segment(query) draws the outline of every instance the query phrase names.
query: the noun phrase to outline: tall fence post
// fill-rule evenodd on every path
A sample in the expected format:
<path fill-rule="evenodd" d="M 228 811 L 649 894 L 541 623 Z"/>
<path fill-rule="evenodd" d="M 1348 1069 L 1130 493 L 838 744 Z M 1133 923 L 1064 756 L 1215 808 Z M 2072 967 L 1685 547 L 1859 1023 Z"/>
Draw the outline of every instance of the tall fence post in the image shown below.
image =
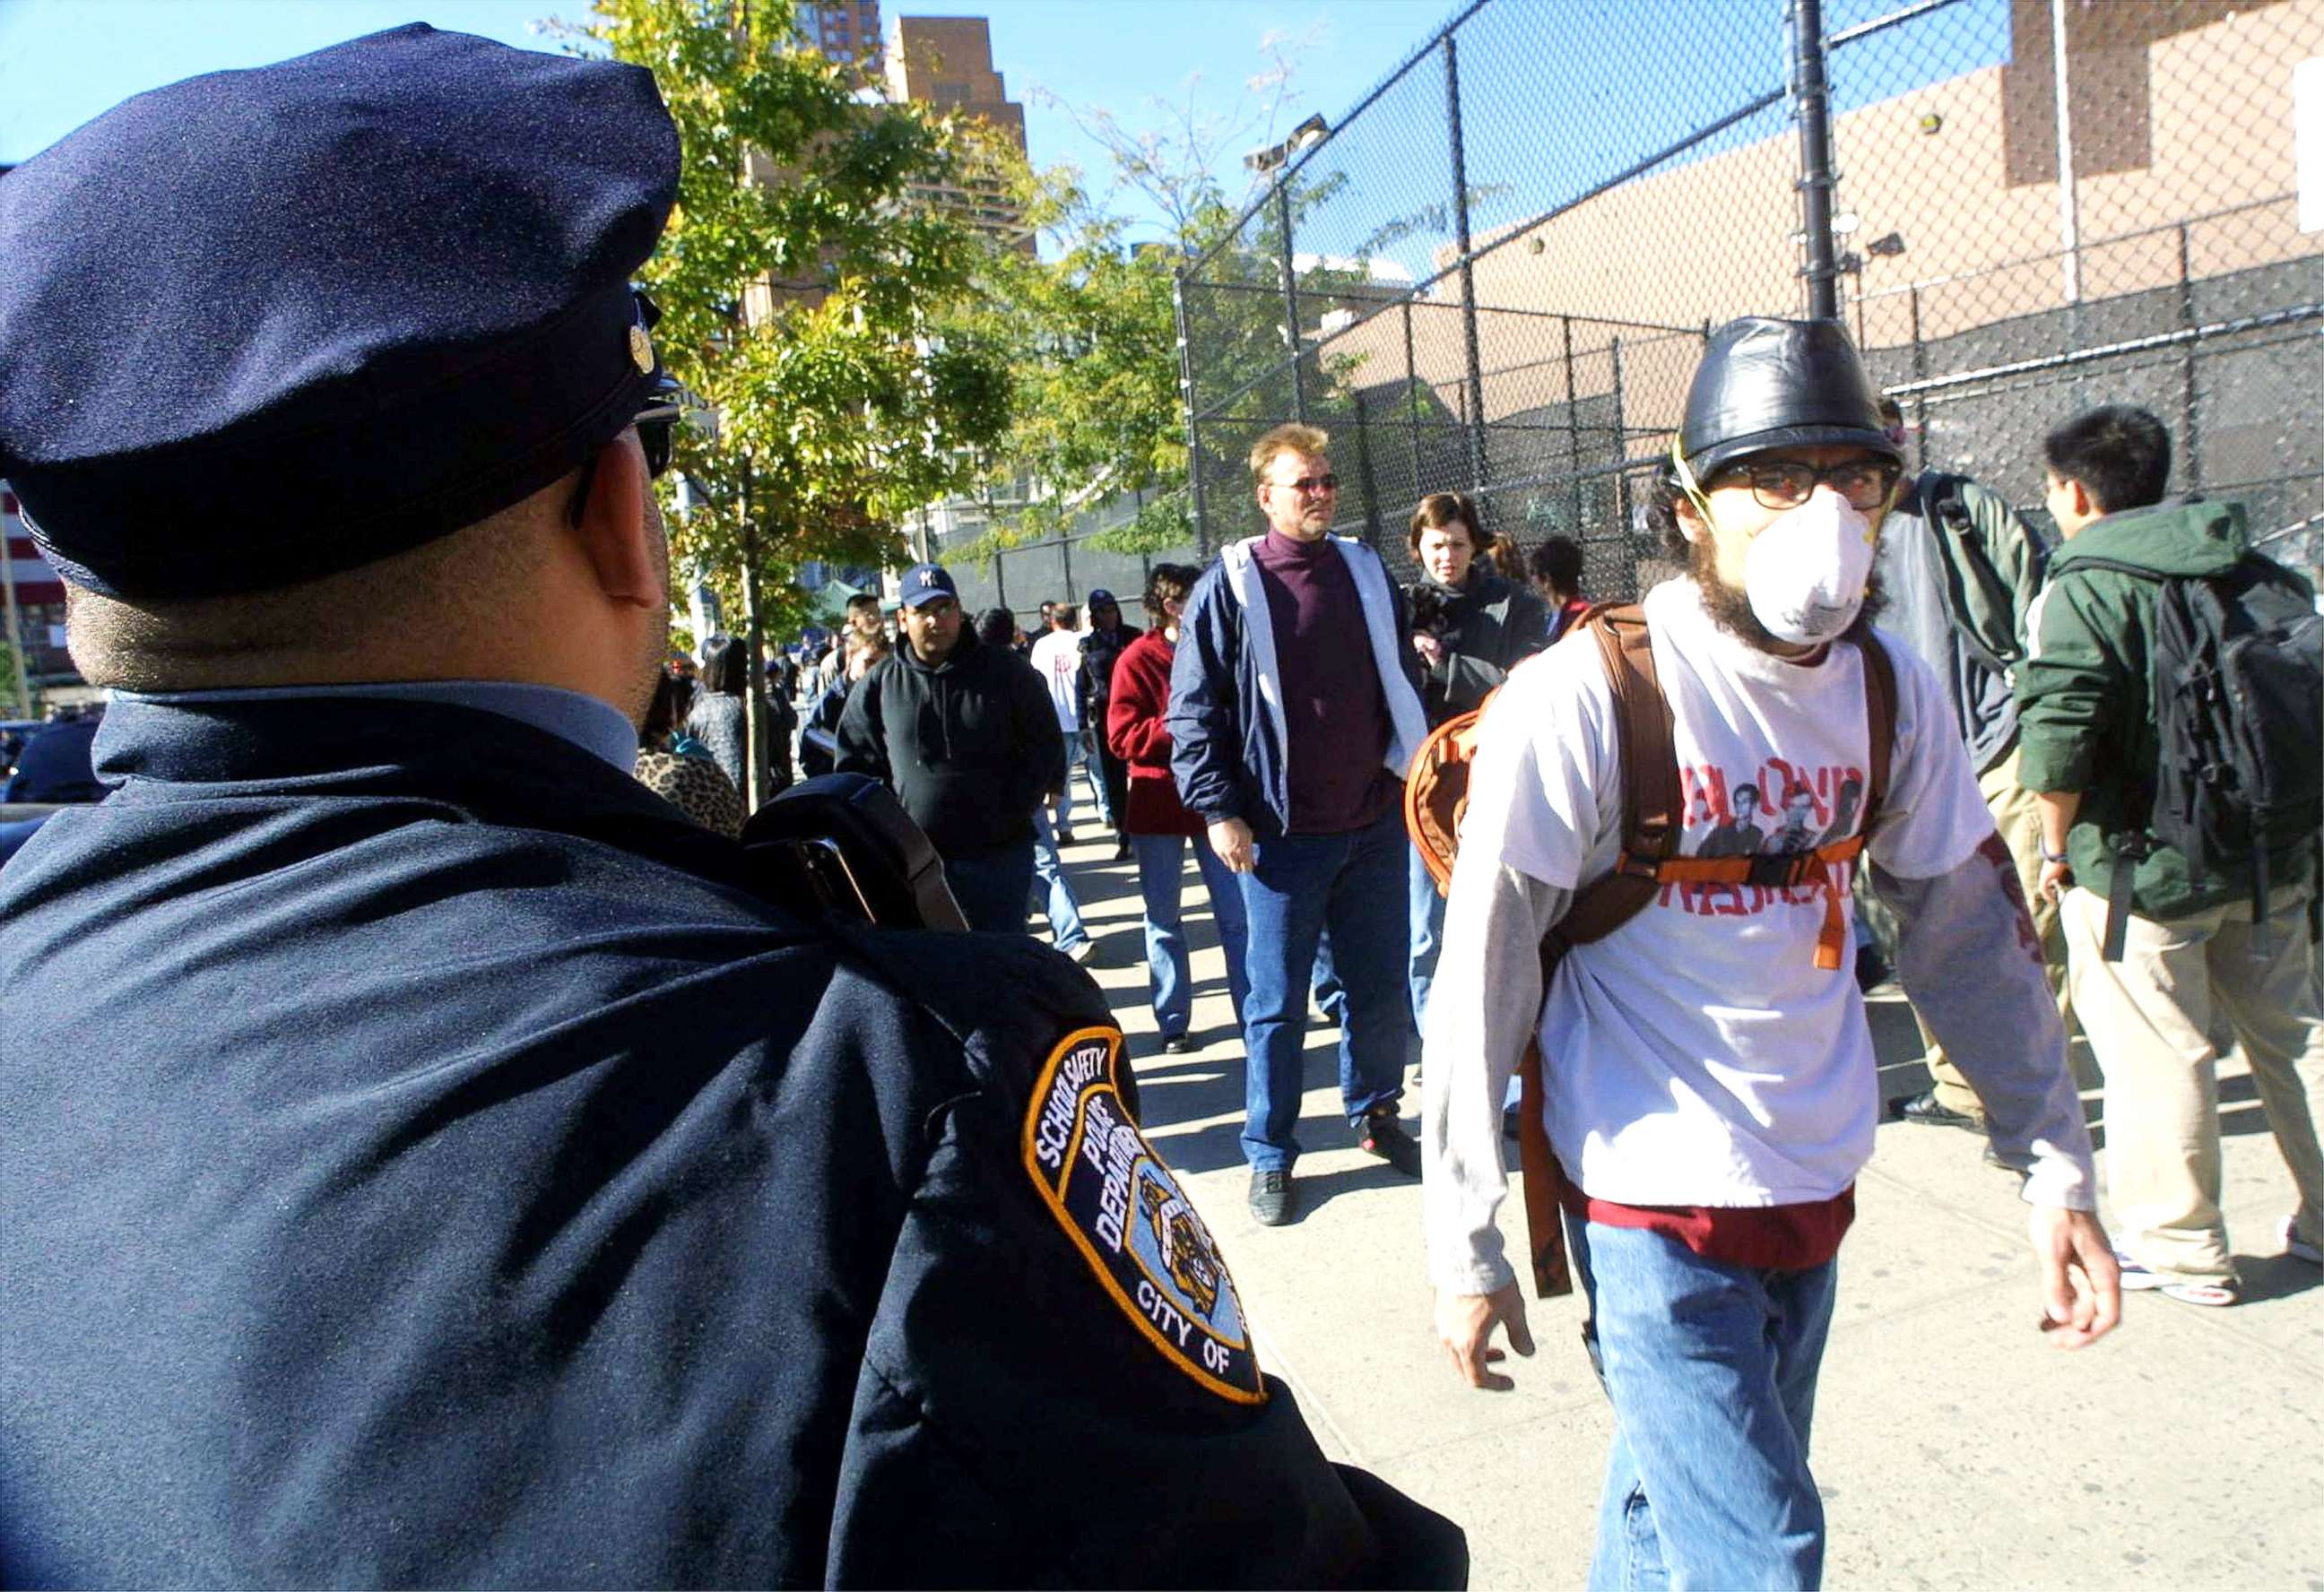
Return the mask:
<path fill-rule="evenodd" d="M 1404 396 L 1409 432 L 1413 477 L 1413 496 L 1416 502 L 1425 491 L 1423 471 L 1423 436 L 1421 425 L 1419 394 L 1421 385 L 1416 368 L 1411 299 L 1406 297 L 1401 304 L 1404 354 L 1406 376 Z"/>
<path fill-rule="evenodd" d="M 1808 313 L 1812 318 L 1837 318 L 1839 312 L 1836 249 L 1831 226 L 1834 176 L 1831 168 L 1830 108 L 1820 0 L 1792 0 L 1794 113 L 1800 130 L 1802 214 L 1807 259 L 1803 273 L 1808 281 Z"/>
<path fill-rule="evenodd" d="M 1468 485 L 1472 492 L 1483 483 L 1487 474 L 1480 347 L 1477 312 L 1459 73 L 1457 39 L 1449 31 L 1443 41 L 1453 207 L 1460 271 L 1465 355 Z"/>
<path fill-rule="evenodd" d="M 1275 193 L 1281 239 L 1280 263 L 1286 324 L 1286 330 L 1291 358 L 1292 397 L 1294 419 L 1304 424 L 1308 419 L 1304 383 L 1304 352 L 1293 244 L 1293 223 L 1287 185 L 1288 165 L 1277 179 Z"/>
<path fill-rule="evenodd" d="M 1609 340 L 1611 379 L 1610 456 L 1617 465 L 1627 462 L 1627 428 L 1625 416 L 1625 379 L 1620 336 L 1617 336 Z M 1631 539 L 1631 523 L 1628 473 L 1618 469 L 1614 475 L 1616 525 L 1627 546 Z"/>
<path fill-rule="evenodd" d="M 1185 407 L 1189 499 L 1197 549 L 1206 563 L 1210 548 L 1204 512 L 1202 463 L 1194 380 L 1193 355 L 1185 297 L 1186 272 L 1183 265 L 1174 270 L 1173 305 L 1180 363 L 1180 384 Z"/>
<path fill-rule="evenodd" d="M 2069 307 L 2078 307 L 2080 299 L 2078 186 L 2074 170 L 2070 90 L 2070 77 L 2065 0 L 2051 0 L 2051 29 L 2053 57 L 2054 129 L 2056 150 L 2062 298 Z M 2079 327 L 2075 326 L 2075 346 L 2080 347 Z"/>
<path fill-rule="evenodd" d="M 1573 345 L 1572 316 L 1561 315 L 1563 369 L 1565 379 L 1567 431 L 1569 443 L 1568 467 L 1572 474 L 1572 484 L 1574 538 L 1578 541 L 1587 540 L 1585 500 L 1580 473 L 1582 465 L 1576 366 Z"/>
<path fill-rule="evenodd" d="M 2191 340 L 2183 346 L 2181 369 L 2181 427 L 2179 450 L 2185 462 L 2184 477 L 2188 492 L 2200 492 L 2203 481 L 2201 442 L 2198 400 L 2198 342 Z M 2182 219 L 2177 226 L 2178 261 L 2178 306 L 2181 328 L 2192 329 L 2198 325 L 2191 272 L 2191 253 L 2189 224 Z"/>

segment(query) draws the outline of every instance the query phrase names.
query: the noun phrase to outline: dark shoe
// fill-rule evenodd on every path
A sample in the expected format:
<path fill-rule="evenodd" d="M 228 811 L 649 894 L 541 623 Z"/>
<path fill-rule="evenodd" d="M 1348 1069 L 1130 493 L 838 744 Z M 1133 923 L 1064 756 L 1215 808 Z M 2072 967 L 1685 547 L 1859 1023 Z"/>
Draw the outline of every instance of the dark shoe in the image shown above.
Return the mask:
<path fill-rule="evenodd" d="M 1395 1105 L 1381 1105 L 1370 1109 L 1360 1127 L 1360 1145 L 1364 1150 L 1383 1159 L 1403 1174 L 1417 1178 L 1422 1173 L 1420 1146 L 1403 1130 Z"/>
<path fill-rule="evenodd" d="M 1986 1166 L 2015 1175 L 2022 1181 L 2030 1175 L 2029 1166 L 2018 1164 L 2005 1157 L 1989 1140 L 1982 1152 L 1982 1161 Z"/>
<path fill-rule="evenodd" d="M 1952 1110 L 1938 1102 L 1932 1090 L 1889 1102 L 1889 1114 L 1894 1120 L 1929 1126 L 1954 1127 L 1982 1134 L 1986 1126 L 1979 1118 Z"/>
<path fill-rule="evenodd" d="M 1184 1033 L 1165 1036 L 1161 1044 L 1162 1053 L 1168 1054 L 1185 1054 L 1194 1051 L 1196 1047 L 1189 1035 Z"/>
<path fill-rule="evenodd" d="M 1253 1219 L 1260 1224 L 1272 1227 L 1283 1225 L 1290 1219 L 1295 1209 L 1290 1173 L 1286 1169 L 1254 1171 L 1249 1195 L 1249 1207 Z"/>
<path fill-rule="evenodd" d="M 1132 851 L 1129 841 L 1125 837 L 1118 842 L 1112 860 L 1118 862 L 1130 860 L 1132 856 Z"/>
<path fill-rule="evenodd" d="M 1054 843 L 1060 848 L 1070 846 L 1076 843 L 1074 834 L 1068 829 L 1058 829 L 1054 835 Z"/>

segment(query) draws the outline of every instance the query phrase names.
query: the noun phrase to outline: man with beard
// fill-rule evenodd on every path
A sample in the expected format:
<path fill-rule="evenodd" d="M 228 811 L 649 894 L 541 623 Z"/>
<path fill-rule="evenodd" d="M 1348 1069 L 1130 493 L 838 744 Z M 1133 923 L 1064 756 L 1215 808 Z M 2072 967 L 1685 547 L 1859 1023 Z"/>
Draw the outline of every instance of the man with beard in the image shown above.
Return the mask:
<path fill-rule="evenodd" d="M 1530 1040 L 1541 1044 L 1544 1123 L 1559 1167 L 1572 1250 L 1591 1307 L 1590 1342 L 1618 1422 L 1603 1494 L 1593 1586 L 1813 1587 L 1821 1573 L 1824 1520 L 1806 1454 L 1818 1368 L 1832 1311 L 1835 1257 L 1876 1127 L 1875 1054 L 1840 937 L 1849 864 L 1835 863 L 1815 888 L 1670 884 L 1607 936 L 1567 949 L 1545 990 L 1536 952 L 1581 891 L 1616 866 L 1627 810 L 1617 704 L 1599 648 L 1564 646 L 1513 675 L 1481 725 L 1426 1042 L 1426 1219 L 1440 1339 L 1471 1385 L 1507 1385 L 1487 1345 L 1498 1323 L 1521 1354 L 1533 1347 L 1493 1217 L 1506 1188 L 1499 1117 L 1508 1080 Z M 1690 572 L 1649 592 L 1643 607 L 1685 801 L 1681 854 L 1695 858 L 1720 816 L 1711 796 L 1779 766 L 1810 810 L 1871 765 L 1864 649 L 1886 648 L 1897 682 L 1890 778 L 1863 855 L 1903 926 L 1904 981 L 1989 1104 L 1997 1142 L 2032 1168 L 2024 1186 L 2052 1341 L 2078 1347 L 2110 1330 L 2118 1313 L 2117 1273 L 2094 1216 L 2089 1144 L 2022 898 L 1932 673 L 1869 626 L 1873 548 L 1901 471 L 1864 374 L 1838 323 L 1743 319 L 1712 336 L 1649 509 Z"/>
<path fill-rule="evenodd" d="M 420 1586 L 1452 1584 L 1458 1541 L 1376 1481 L 1327 1466 L 1281 1385 L 1262 1377 L 1216 1247 L 1144 1140 L 1101 993 L 1064 959 L 1017 938 L 829 923 L 629 775 L 667 635 L 668 550 L 649 477 L 668 465 L 677 404 L 633 272 L 653 249 L 679 189 L 679 138 L 649 72 L 410 25 L 272 67 L 205 76 L 131 99 L 9 173 L 0 235 L 0 464 L 69 589 L 75 662 L 115 695 L 95 746 L 106 800 L 56 817 L 0 875 L 0 1584 Z M 1129 1249 L 1193 1256 L 1150 1282 Z"/>

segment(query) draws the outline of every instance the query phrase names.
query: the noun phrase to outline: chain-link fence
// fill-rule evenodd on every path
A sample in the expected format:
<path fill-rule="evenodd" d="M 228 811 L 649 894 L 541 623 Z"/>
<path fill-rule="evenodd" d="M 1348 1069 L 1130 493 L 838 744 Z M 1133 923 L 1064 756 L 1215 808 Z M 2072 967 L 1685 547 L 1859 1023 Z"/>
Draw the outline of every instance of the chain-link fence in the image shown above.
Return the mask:
<path fill-rule="evenodd" d="M 1040 604 L 1045 601 L 1084 604 L 1092 590 L 1112 593 L 1130 623 L 1142 627 L 1146 621 L 1139 605 L 1151 566 L 1164 563 L 1199 563 L 1200 557 L 1193 546 L 1157 553 L 1122 552 L 1106 545 L 1107 535 L 1135 519 L 1142 502 L 1139 496 L 1120 495 L 1093 503 L 1072 516 L 1059 536 L 1001 549 L 979 558 L 967 551 L 984 541 L 997 517 L 1012 506 L 961 498 L 931 507 L 906 528 L 916 551 L 945 565 L 958 584 L 962 606 L 973 616 L 993 607 L 1010 608 L 1028 634 L 1037 632 Z"/>
<path fill-rule="evenodd" d="M 2073 410 L 2104 401 L 2142 403 L 2172 428 L 2176 487 L 2246 502 L 2254 533 L 2295 562 L 2317 563 L 2324 497 L 2324 426 L 2308 396 L 2324 389 L 2324 233 L 2301 231 L 2294 132 L 2295 64 L 2324 54 L 2324 0 L 1475 0 L 1317 142 L 1295 147 L 1229 238 L 1183 273 L 1179 291 L 1196 526 L 1205 549 L 1258 528 L 1245 452 L 1268 426 L 1300 418 L 1330 431 L 1342 524 L 1403 566 L 1404 527 L 1421 495 L 1454 487 L 1476 493 L 1488 525 L 1529 548 L 1552 532 L 1581 540 L 1592 596 L 1633 594 L 1660 554 L 1634 529 L 1637 489 L 1667 445 L 1709 328 L 1738 315 L 1837 313 L 1848 320 L 1877 380 L 1904 403 L 1923 463 L 1978 475 L 2041 521 L 2040 437 Z"/>

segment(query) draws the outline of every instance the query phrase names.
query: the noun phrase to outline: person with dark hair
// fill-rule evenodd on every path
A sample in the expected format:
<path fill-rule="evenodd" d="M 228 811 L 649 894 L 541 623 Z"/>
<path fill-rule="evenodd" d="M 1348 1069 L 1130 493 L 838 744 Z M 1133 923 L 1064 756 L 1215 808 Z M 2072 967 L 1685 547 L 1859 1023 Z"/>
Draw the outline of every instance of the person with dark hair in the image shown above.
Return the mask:
<path fill-rule="evenodd" d="M 1376 553 L 1359 540 L 1332 535 L 1338 490 L 1322 431 L 1296 422 L 1274 428 L 1256 440 L 1248 461 L 1267 532 L 1228 545 L 1186 600 L 1167 715 L 1173 771 L 1183 803 L 1204 820 L 1212 850 L 1241 880 L 1248 925 L 1244 1154 L 1252 1169 L 1248 1205 L 1260 1225 L 1280 1226 L 1293 1218 L 1307 1003 L 1319 940 L 1328 933 L 1333 964 L 1347 998 L 1340 1046 L 1340 1099 L 1359 1146 L 1408 1176 L 1420 1175 L 1419 1149 L 1399 1121 L 1410 1032 L 1402 779 L 1426 733 L 1407 603 Z"/>
<path fill-rule="evenodd" d="M 820 695 L 801 732 L 798 761 L 800 776 L 807 779 L 833 772 L 837 751 L 836 732 L 849 693 L 871 668 L 887 658 L 893 650 L 883 630 L 871 632 L 850 631 L 841 648 L 846 658 L 839 678 Z"/>
<path fill-rule="evenodd" d="M 1423 704 L 1430 729 L 1480 705 L 1517 663 L 1543 649 L 1550 640 L 1542 603 L 1521 578 L 1513 581 L 1478 554 L 1501 546 L 1501 538 L 1482 526 L 1476 504 L 1465 492 L 1445 491 L 1422 499 L 1410 520 L 1407 547 L 1423 576 L 1406 592 L 1416 624 L 1411 643 L 1423 666 Z M 1408 987 L 1413 1023 L 1424 1024 L 1439 949 L 1444 901 L 1416 846 L 1407 853 Z M 1324 1008 L 1331 1012 L 1340 1003 L 1336 992 Z"/>
<path fill-rule="evenodd" d="M 746 818 L 739 793 L 701 742 L 681 729 L 694 688 L 690 683 L 667 667 L 661 670 L 639 734 L 639 749 L 632 771 L 639 781 L 708 830 L 738 837 Z"/>
<path fill-rule="evenodd" d="M 1023 934 L 1037 863 L 1034 812 L 1063 779 L 1065 748 L 1042 681 L 1007 653 L 986 649 L 964 621 L 954 577 L 942 566 L 926 562 L 908 570 L 900 581 L 904 646 L 869 671 L 849 694 L 837 728 L 835 771 L 866 774 L 890 786 L 943 858 L 946 879 L 969 925 L 979 931 Z"/>
<path fill-rule="evenodd" d="M 1884 527 L 1876 564 L 1886 601 L 1882 623 L 1936 672 L 1944 684 L 1980 790 L 2014 863 L 2051 971 L 2053 991 L 2063 987 L 2063 952 L 2055 905 L 2039 895 L 2039 810 L 2018 778 L 2017 719 L 2011 676 L 2025 656 L 2026 619 L 2042 584 L 2047 556 L 2042 541 L 2003 497 L 1972 479 L 1938 469 L 1908 477 Z M 1924 1022 L 1920 1022 L 1930 1088 L 1889 1104 L 1898 1120 L 1985 1132 L 1985 1112 L 1976 1092 Z M 1906 440 L 1902 407 L 1886 396 L 1880 401 L 1882 422 L 1901 450 Z M 1886 925 L 1876 901 L 1867 911 L 1877 928 Z"/>
<path fill-rule="evenodd" d="M 2023 1164 L 2050 1341 L 2076 1348 L 2110 1330 L 2120 1310 L 2115 1265 L 2096 1216 L 2089 1134 L 2018 893 L 1933 674 L 1867 622 L 1874 550 L 1902 468 L 1840 323 L 1753 318 L 1714 331 L 1691 385 L 1655 512 L 1687 553 L 1689 575 L 1652 588 L 1640 608 L 1681 790 L 1679 860 L 1692 863 L 1722 824 L 1741 823 L 1741 789 L 1780 796 L 1789 830 L 1812 843 L 1849 778 L 1880 769 L 1884 798 L 1852 814 L 1858 859 L 1776 860 L 1762 882 L 1663 882 L 1610 932 L 1564 948 L 1545 989 L 1543 943 L 1617 867 L 1632 871 L 1628 714 L 1599 644 L 1557 645 L 1514 674 L 1483 718 L 1471 770 L 1426 1038 L 1426 1229 L 1440 1338 L 1468 1383 L 1498 1385 L 1486 1350 L 1498 1326 L 1529 1354 L 1524 1308 L 1494 1220 L 1506 1192 L 1501 1113 L 1508 1081 L 1529 1044 L 1540 1047 L 1540 1126 L 1551 1145 L 1594 1358 L 1615 1413 L 1591 1584 L 1807 1587 L 1820 1584 L 1825 1547 L 1822 1498 L 1808 1463 L 1810 1418 L 1836 1295 L 1835 1263 L 1877 1126 L 1877 1060 L 1848 959 L 1847 872 L 1864 862 L 1899 917 L 1905 981 L 1982 1090 L 1998 1140 Z M 1872 741 L 1880 700 L 1894 700 L 1885 760 Z"/>
<path fill-rule="evenodd" d="M 874 592 L 857 592 L 848 597 L 844 604 L 842 627 L 829 657 L 825 660 L 820 685 L 826 689 L 844 676 L 848 655 L 845 644 L 850 637 L 886 636 L 880 598 Z"/>
<path fill-rule="evenodd" d="M 1080 639 L 1081 662 L 1078 677 L 1082 733 L 1085 747 L 1085 762 L 1101 799 L 1102 814 L 1117 833 L 1116 861 L 1128 860 L 1132 853 L 1128 833 L 1122 823 L 1128 791 L 1126 765 L 1109 750 L 1106 726 L 1112 676 L 1117 662 L 1126 648 L 1142 633 L 1138 627 L 1124 624 L 1118 602 L 1110 590 L 1096 587 L 1088 595 L 1089 629 Z"/>
<path fill-rule="evenodd" d="M 705 644 L 699 686 L 684 722 L 687 732 L 702 744 L 738 793 L 747 788 L 748 648 L 742 639 L 715 634 Z"/>
<path fill-rule="evenodd" d="M 981 612 L 974 620 L 974 629 L 980 644 L 1001 650 L 1012 649 L 1018 634 L 1012 611 L 1005 607 L 996 606 Z"/>
<path fill-rule="evenodd" d="M 691 402 L 661 363 L 653 303 L 634 288 L 680 192 L 681 140 L 649 69 L 412 25 L 137 95 L 6 173 L 0 225 L 0 470 L 66 589 L 74 664 L 112 698 L 94 747 L 107 800 L 60 812 L 0 872 L 0 1585 L 57 1587 L 1457 1586 L 1466 1565 L 1458 1528 L 1321 1454 L 1288 1387 L 1264 1373 L 1218 1241 L 1142 1128 L 1120 1030 L 1088 976 L 1029 940 L 869 922 L 764 870 L 631 776 L 670 627 L 669 550 L 657 494 Z"/>
<path fill-rule="evenodd" d="M 1204 824 L 1180 801 L 1171 775 L 1168 713 L 1171 669 L 1185 603 L 1202 572 L 1193 566 L 1164 563 L 1151 566 L 1142 601 L 1150 629 L 1134 636 L 1114 667 L 1104 727 L 1111 750 L 1128 769 L 1123 826 L 1138 864 L 1151 1003 L 1165 1054 L 1191 1052 L 1192 981 L 1180 909 L 1185 850 L 1190 838 L 1219 935 L 1233 1008 L 1239 1017 L 1248 991 L 1245 913 L 1235 875 L 1203 841 Z"/>
<path fill-rule="evenodd" d="M 1591 606 L 1582 589 L 1584 563 L 1582 546 L 1573 538 L 1561 535 L 1547 536 L 1535 550 L 1530 560 L 1530 575 L 1548 612 L 1547 640 L 1556 642 Z"/>
<path fill-rule="evenodd" d="M 2318 999 L 2310 901 L 2317 888 L 2314 835 L 2302 835 L 2264 857 L 2271 884 L 2262 918 L 2249 870 L 2206 870 L 2149 830 L 2162 747 L 2153 671 L 2163 582 L 2229 576 L 2253 558 L 2242 504 L 2168 498 L 2171 437 L 2153 414 L 2128 406 L 2103 406 L 2066 420 L 2044 438 L 2045 500 L 2063 538 L 2029 625 L 2030 655 L 2017 675 L 2022 778 L 2041 805 L 2042 891 L 2059 902 L 2074 1009 L 2105 1078 L 2109 1194 L 2122 1229 L 2126 1284 L 2196 1305 L 2233 1305 L 2242 1289 L 2223 1214 L 2214 1017 L 2227 1017 L 2297 1191 L 2297 1207 L 2280 1226 L 2286 1253 L 2310 1263 L 2324 1262 L 2324 1015 Z M 2240 716 L 2305 711 L 2299 734 L 2317 735 L 2312 697 L 2305 709 L 2258 699 L 2237 703 Z M 2109 897 L 2126 886 L 2116 956 L 2107 943 Z M 2312 603 L 2307 582 L 2282 572 Z"/>

